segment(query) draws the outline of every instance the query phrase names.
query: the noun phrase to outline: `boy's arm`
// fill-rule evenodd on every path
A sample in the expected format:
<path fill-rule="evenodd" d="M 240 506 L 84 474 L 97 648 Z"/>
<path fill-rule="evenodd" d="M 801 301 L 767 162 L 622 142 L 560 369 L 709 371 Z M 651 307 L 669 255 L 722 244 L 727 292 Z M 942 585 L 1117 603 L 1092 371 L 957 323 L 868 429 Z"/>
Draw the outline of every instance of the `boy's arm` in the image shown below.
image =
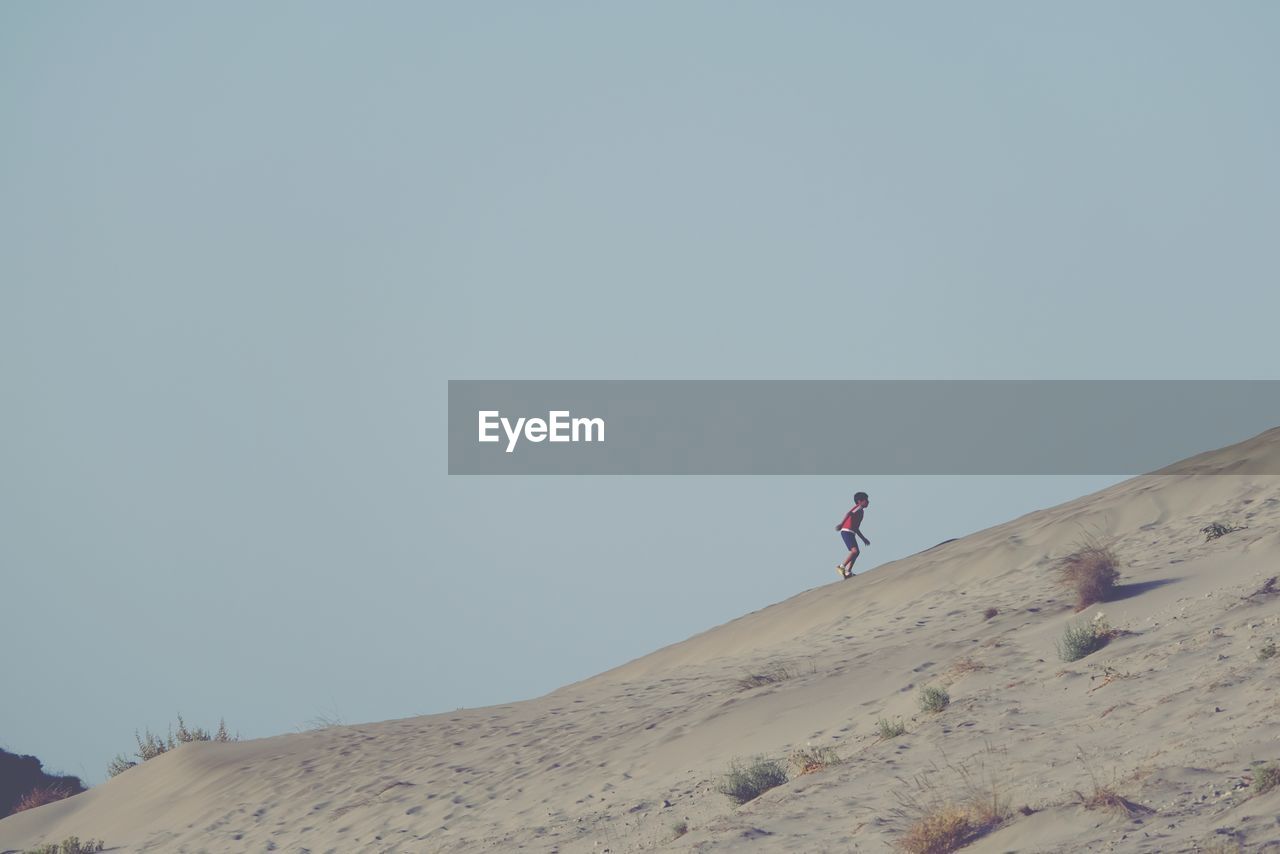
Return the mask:
<path fill-rule="evenodd" d="M 865 545 L 870 545 L 870 540 L 863 535 L 860 529 L 863 514 L 859 511 L 853 520 L 852 530 L 857 537 L 861 538 Z"/>
<path fill-rule="evenodd" d="M 854 534 L 862 540 L 865 545 L 870 545 L 870 540 L 860 531 L 860 519 L 854 523 L 852 530 Z"/>

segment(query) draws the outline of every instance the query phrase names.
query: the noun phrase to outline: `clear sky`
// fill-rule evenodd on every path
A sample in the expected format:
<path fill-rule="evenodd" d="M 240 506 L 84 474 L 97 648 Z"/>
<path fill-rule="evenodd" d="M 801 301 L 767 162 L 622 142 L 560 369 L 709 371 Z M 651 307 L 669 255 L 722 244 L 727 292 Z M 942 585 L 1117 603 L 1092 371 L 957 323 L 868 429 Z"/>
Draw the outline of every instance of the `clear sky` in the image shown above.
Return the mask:
<path fill-rule="evenodd" d="M 322 715 L 356 723 L 526 698 L 595 673 L 833 578 L 840 547 L 832 528 L 858 488 L 873 493 L 865 568 L 1114 482 L 1115 478 L 448 478 L 444 414 L 447 379 L 634 378 L 1276 378 L 1280 125 L 1280 7 L 1273 3 L 327 3 L 7 2 L 0 6 L 0 641 L 4 654 L 0 744 L 97 783 L 113 754 L 131 751 L 135 728 L 226 721 L 248 738 L 291 731 Z"/>

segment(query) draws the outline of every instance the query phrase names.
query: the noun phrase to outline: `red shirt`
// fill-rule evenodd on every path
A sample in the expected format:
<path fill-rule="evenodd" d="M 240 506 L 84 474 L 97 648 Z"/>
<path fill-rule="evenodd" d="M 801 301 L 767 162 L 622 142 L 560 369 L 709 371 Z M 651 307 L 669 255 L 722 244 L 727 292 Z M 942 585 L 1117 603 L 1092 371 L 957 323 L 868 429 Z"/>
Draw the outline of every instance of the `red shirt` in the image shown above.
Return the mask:
<path fill-rule="evenodd" d="M 859 530 L 861 522 L 863 518 L 863 508 L 855 507 L 848 512 L 841 524 L 841 530 L 845 530 L 854 531 Z"/>

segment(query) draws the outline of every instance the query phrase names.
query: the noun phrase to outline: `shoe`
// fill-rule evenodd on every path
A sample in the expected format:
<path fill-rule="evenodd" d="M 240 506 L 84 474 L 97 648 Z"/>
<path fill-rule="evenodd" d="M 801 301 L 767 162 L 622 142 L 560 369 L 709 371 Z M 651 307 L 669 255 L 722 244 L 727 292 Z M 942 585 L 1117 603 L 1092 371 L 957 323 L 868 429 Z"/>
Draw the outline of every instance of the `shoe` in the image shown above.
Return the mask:
<path fill-rule="evenodd" d="M 843 565 L 837 565 L 836 570 L 838 575 L 839 575 L 843 578 L 847 578 L 846 571 Z"/>

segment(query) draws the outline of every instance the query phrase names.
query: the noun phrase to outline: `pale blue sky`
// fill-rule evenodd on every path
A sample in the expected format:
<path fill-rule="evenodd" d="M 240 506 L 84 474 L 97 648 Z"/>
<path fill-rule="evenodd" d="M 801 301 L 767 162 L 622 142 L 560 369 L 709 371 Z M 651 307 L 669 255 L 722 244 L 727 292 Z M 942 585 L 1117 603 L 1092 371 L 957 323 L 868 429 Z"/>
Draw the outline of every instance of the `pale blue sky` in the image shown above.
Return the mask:
<path fill-rule="evenodd" d="M 0 6 L 0 533 L 6 702 L 0 704 L 0 743 L 94 782 L 139 727 L 163 728 L 177 714 L 258 737 L 295 729 L 318 715 L 374 720 L 524 698 L 586 676 L 831 579 L 839 552 L 832 528 L 857 488 L 874 494 L 864 568 L 1112 482 L 1106 478 L 753 478 L 449 479 L 444 472 L 447 378 L 1276 378 L 1280 117 L 1275 109 L 1280 11 L 1274 3 L 1030 3 L 225 4 L 9 2 Z"/>

